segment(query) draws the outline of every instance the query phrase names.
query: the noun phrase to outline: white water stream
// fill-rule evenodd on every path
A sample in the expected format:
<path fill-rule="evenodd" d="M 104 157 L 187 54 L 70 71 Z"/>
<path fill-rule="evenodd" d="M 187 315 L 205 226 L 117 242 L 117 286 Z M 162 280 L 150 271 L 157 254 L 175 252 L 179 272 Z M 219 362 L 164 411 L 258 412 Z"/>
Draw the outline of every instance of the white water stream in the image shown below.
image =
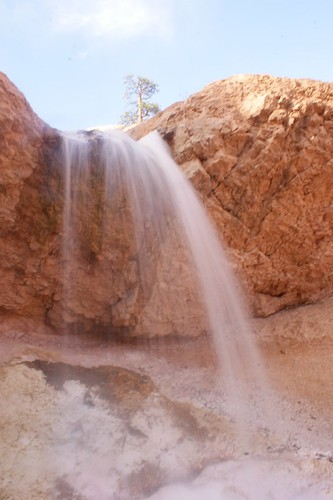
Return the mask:
<path fill-rule="evenodd" d="M 120 186 L 130 198 L 139 258 L 140 272 L 143 284 L 150 281 L 150 269 L 145 256 L 140 262 L 140 249 L 147 249 L 149 245 L 145 231 L 149 225 L 149 239 L 153 235 L 154 242 L 153 249 L 163 245 L 166 231 L 170 224 L 175 225 L 180 247 L 186 245 L 189 256 L 188 265 L 200 288 L 208 319 L 208 328 L 220 365 L 220 375 L 223 381 L 223 397 L 226 413 L 239 423 L 239 432 L 247 433 L 244 429 L 248 425 L 252 428 L 256 426 L 256 420 L 260 413 L 260 426 L 276 433 L 282 430 L 278 405 L 271 406 L 271 390 L 255 340 L 248 326 L 246 308 L 218 238 L 198 198 L 190 184 L 170 156 L 166 146 L 155 132 L 137 143 L 122 133 L 112 132 L 97 137 L 95 144 L 99 144 L 98 159 L 103 168 L 105 181 L 105 203 L 102 217 L 107 218 L 108 210 L 112 210 L 112 200 Z M 194 482 L 165 487 L 150 497 L 151 500 L 193 500 L 200 499 L 214 500 L 310 499 L 330 498 L 332 484 L 325 483 L 315 484 L 311 470 L 303 470 L 307 463 L 289 457 L 272 459 L 258 457 L 231 461 L 207 468 Z M 76 189 L 79 184 L 86 186 L 90 178 L 89 170 L 92 160 L 91 146 L 87 138 L 83 135 L 64 137 L 65 164 L 66 168 L 64 246 L 66 265 L 65 274 L 70 275 L 71 247 L 77 236 L 73 213 L 80 212 L 80 203 L 86 203 L 86 197 Z M 64 314 L 66 317 L 66 301 L 75 294 L 75 285 L 69 280 L 64 293 Z M 105 500 L 113 498 L 111 494 L 105 493 Z M 90 478 L 89 490 L 94 487 Z M 171 287 L 165 293 L 174 293 Z M 98 498 L 90 493 L 89 499 Z M 175 251 L 169 258 L 174 259 Z"/>
<path fill-rule="evenodd" d="M 113 209 L 113 200 L 120 190 L 129 200 L 134 224 L 141 284 L 143 289 L 151 280 L 151 267 L 149 262 L 164 245 L 165 235 L 171 226 L 177 235 L 168 257 L 170 261 L 177 259 L 178 247 L 185 247 L 187 258 L 186 266 L 199 291 L 200 300 L 204 303 L 208 320 L 207 327 L 220 365 L 221 373 L 237 414 L 236 419 L 240 420 L 248 405 L 249 392 L 269 391 L 260 355 L 256 347 L 253 335 L 248 325 L 245 304 L 217 235 L 198 197 L 188 180 L 172 159 L 166 145 L 157 133 L 150 134 L 138 142 L 117 130 L 95 137 L 94 147 L 98 146 L 98 151 L 93 153 L 91 139 L 82 134 L 64 137 L 64 161 L 66 168 L 64 234 L 65 273 L 67 277 L 64 296 L 64 313 L 69 299 L 75 298 L 76 284 L 71 280 L 72 248 L 76 243 L 79 222 L 73 214 L 86 213 L 90 198 L 95 194 L 87 190 L 87 185 L 92 183 L 91 169 L 96 157 L 105 182 L 105 196 L 101 219 L 105 223 Z M 100 226 L 101 240 L 113 245 Z M 171 295 L 175 293 L 171 283 L 164 293 Z M 180 309 L 184 297 L 178 297 Z"/>

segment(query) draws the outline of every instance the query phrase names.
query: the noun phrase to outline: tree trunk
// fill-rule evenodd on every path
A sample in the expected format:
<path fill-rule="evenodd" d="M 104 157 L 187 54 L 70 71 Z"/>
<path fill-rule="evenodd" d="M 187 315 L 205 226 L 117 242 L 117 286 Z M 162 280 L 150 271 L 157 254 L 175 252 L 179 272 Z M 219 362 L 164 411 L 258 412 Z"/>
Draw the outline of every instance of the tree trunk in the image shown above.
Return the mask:
<path fill-rule="evenodd" d="M 138 123 L 141 123 L 143 120 L 143 102 L 142 95 L 140 92 L 138 95 Z"/>

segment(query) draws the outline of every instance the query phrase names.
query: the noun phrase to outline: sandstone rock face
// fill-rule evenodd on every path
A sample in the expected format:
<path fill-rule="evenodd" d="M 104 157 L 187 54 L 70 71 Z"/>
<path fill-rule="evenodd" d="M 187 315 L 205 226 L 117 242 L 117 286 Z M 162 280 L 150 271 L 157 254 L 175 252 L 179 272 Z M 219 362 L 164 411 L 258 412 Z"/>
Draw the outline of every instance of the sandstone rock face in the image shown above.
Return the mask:
<path fill-rule="evenodd" d="M 42 320 L 49 305 L 53 293 L 50 274 L 50 269 L 55 264 L 52 260 L 52 246 L 58 237 L 59 229 L 52 214 L 54 202 L 53 198 L 55 191 L 49 189 L 52 181 L 49 175 L 43 139 L 50 129 L 34 114 L 24 97 L 3 74 L 0 74 L 0 142 L 1 146 L 0 163 L 0 278 L 1 282 L 0 293 L 0 312 L 2 317 L 14 316 L 24 318 L 38 318 Z"/>
<path fill-rule="evenodd" d="M 81 164 L 77 177 L 73 175 L 70 197 L 74 199 L 69 215 L 66 199 L 66 159 L 62 134 L 44 124 L 33 112 L 23 96 L 3 74 L 1 80 L 0 123 L 3 148 L 0 157 L 1 187 L 0 226 L 1 230 L 0 251 L 0 269 L 2 286 L 0 292 L 1 331 L 23 331 L 49 327 L 60 333 L 102 333 L 112 337 L 136 335 L 154 336 L 180 333 L 197 335 L 205 328 L 197 322 L 200 316 L 195 288 L 189 285 L 189 277 L 181 262 L 176 267 L 169 255 L 170 242 L 174 239 L 173 231 L 165 231 L 162 244 L 153 241 L 149 227 L 147 240 L 141 249 L 137 248 L 134 223 L 124 185 L 119 184 L 112 196 L 112 207 L 107 210 L 105 196 L 105 171 L 99 146 L 100 137 L 93 133 L 84 133 L 84 148 L 88 148 L 87 169 Z M 172 279 L 173 290 L 171 294 L 163 292 Z M 179 308 L 179 296 L 188 297 Z M 69 216 L 71 223 L 66 229 L 65 221 Z M 145 280 L 141 268 L 145 266 Z M 73 163 L 73 171 L 79 166 Z M 84 157 L 82 150 L 79 155 Z"/>
<path fill-rule="evenodd" d="M 93 133 L 85 135 L 83 148 L 90 144 L 87 171 L 71 174 L 73 187 L 69 197 L 73 199 L 72 212 L 66 215 L 66 159 L 62 134 L 43 123 L 33 112 L 23 96 L 3 74 L 0 79 L 1 85 L 0 126 L 1 132 L 0 177 L 0 226 L 1 230 L 0 249 L 0 272 L 1 282 L 0 297 L 1 331 L 21 331 L 49 327 L 61 333 L 101 332 L 113 336 L 145 335 L 150 336 L 181 333 L 198 335 L 204 327 L 198 324 L 198 303 L 195 290 L 187 281 L 180 262 L 171 269 L 167 252 L 174 237 L 172 230 L 164 232 L 163 245 L 154 241 L 153 228 L 147 229 L 148 236 L 143 250 L 138 251 L 134 223 L 124 186 L 118 185 L 112 195 L 112 207 L 105 199 L 105 171 L 100 160 L 99 139 Z M 188 297 L 179 309 L 179 295 Z M 72 220 L 69 228 L 64 225 L 67 216 Z M 171 281 L 173 286 L 173 294 L 166 292 Z M 144 280 L 142 270 L 143 265 L 146 269 Z M 73 203 L 79 198 L 80 203 Z M 158 281 L 162 286 L 155 286 Z"/>
<path fill-rule="evenodd" d="M 268 315 L 288 306 L 315 301 L 331 294 L 333 289 L 333 178 L 332 174 L 333 130 L 333 85 L 303 80 L 291 80 L 260 76 L 244 76 L 213 83 L 183 103 L 178 103 L 128 133 L 137 139 L 156 128 L 170 145 L 175 158 L 200 194 L 230 255 L 237 274 L 244 280 L 253 310 L 258 315 Z M 174 236 L 171 230 L 164 237 L 163 245 L 152 259 L 149 244 L 145 259 L 149 259 L 149 285 L 144 291 L 141 280 L 140 258 L 133 242 L 133 223 L 120 194 L 113 214 L 107 222 L 100 209 L 104 193 L 97 165 L 87 185 L 92 185 L 94 196 L 86 204 L 86 211 L 77 216 L 76 232 L 81 248 L 74 247 L 69 259 L 64 251 L 65 179 L 61 134 L 43 123 L 33 112 L 24 97 L 4 75 L 0 75 L 0 276 L 1 280 L 0 299 L 1 330 L 31 329 L 47 325 L 62 333 L 69 324 L 70 331 L 103 331 L 118 335 L 199 334 L 205 327 L 197 294 L 182 261 L 182 253 L 175 259 L 169 258 Z M 175 292 L 164 296 L 162 289 Z M 179 258 L 178 268 L 173 264 Z"/>
<path fill-rule="evenodd" d="M 268 315 L 288 306 L 315 301 L 332 293 L 333 279 L 333 84 L 305 80 L 294 80 L 261 76 L 237 76 L 226 80 L 213 83 L 181 104 L 177 103 L 130 132 L 133 137 L 138 138 L 156 128 L 170 145 L 175 158 L 199 192 L 216 225 L 217 229 L 230 253 L 239 276 L 244 278 L 254 312 L 258 315 Z"/>
<path fill-rule="evenodd" d="M 51 171 L 62 172 L 62 179 L 67 178 L 63 190 L 66 194 L 62 200 L 63 222 L 61 245 L 57 247 L 60 266 L 59 276 L 54 276 L 55 288 L 54 299 L 46 314 L 46 320 L 54 329 L 68 333 L 97 332 L 113 337 L 172 335 L 199 335 L 205 328 L 201 316 L 202 309 L 191 272 L 192 268 L 187 262 L 181 231 L 168 196 L 168 187 L 160 182 L 158 186 L 154 177 L 150 178 L 149 169 L 158 170 L 159 165 L 148 161 L 146 149 L 122 133 L 106 137 L 93 132 L 63 139 L 55 151 L 51 163 Z"/>

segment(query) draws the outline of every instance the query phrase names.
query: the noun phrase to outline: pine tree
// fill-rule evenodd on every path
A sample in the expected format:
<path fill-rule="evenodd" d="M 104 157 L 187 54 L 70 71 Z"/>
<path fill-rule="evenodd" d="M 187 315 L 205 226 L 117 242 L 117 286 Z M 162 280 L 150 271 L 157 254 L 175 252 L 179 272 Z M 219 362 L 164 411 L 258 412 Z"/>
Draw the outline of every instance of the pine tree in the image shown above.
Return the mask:
<path fill-rule="evenodd" d="M 123 113 L 120 120 L 123 125 L 128 125 L 140 123 L 145 119 L 157 113 L 160 109 L 158 105 L 159 104 L 148 102 L 152 96 L 159 91 L 158 85 L 147 78 L 130 74 L 124 78 L 125 92 L 125 98 L 130 108 L 129 110 Z"/>

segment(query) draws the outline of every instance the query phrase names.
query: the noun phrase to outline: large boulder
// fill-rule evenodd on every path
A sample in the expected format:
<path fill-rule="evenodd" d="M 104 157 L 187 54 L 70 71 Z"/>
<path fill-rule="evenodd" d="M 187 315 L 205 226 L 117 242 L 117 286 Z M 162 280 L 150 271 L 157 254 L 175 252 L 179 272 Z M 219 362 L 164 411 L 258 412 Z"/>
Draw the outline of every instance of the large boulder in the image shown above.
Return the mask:
<path fill-rule="evenodd" d="M 177 162 L 186 173 L 199 192 L 225 245 L 229 250 L 239 276 L 244 278 L 254 312 L 258 315 L 268 315 L 288 306 L 315 301 L 331 294 L 333 289 L 333 84 L 307 80 L 298 80 L 265 76 L 247 76 L 243 75 L 212 83 L 184 102 L 175 104 L 129 132 L 137 139 L 156 128 L 169 144 Z"/>

